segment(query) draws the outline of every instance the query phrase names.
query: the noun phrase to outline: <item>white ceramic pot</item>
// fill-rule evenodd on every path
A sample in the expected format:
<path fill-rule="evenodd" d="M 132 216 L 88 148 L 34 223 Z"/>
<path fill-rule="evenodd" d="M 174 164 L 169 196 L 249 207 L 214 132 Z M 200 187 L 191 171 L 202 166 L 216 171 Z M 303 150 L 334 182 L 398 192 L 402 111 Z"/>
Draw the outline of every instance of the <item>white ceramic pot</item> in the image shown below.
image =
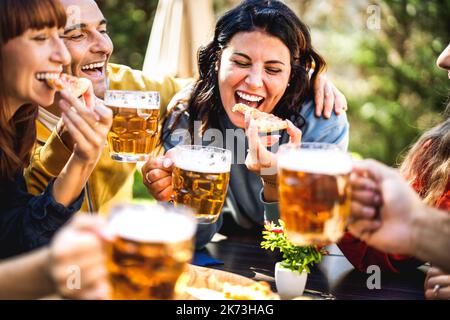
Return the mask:
<path fill-rule="evenodd" d="M 308 274 L 304 271 L 301 273 L 282 267 L 281 262 L 277 262 L 275 266 L 275 280 L 278 293 L 282 299 L 292 299 L 299 296 L 303 295 L 306 284 Z"/>

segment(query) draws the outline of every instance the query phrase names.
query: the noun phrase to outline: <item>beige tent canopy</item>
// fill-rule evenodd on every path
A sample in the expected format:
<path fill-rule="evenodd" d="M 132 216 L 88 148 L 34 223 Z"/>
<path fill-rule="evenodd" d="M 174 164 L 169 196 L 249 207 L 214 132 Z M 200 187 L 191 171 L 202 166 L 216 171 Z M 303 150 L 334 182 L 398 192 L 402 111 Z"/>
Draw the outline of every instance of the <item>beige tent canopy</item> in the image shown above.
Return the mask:
<path fill-rule="evenodd" d="M 154 20 L 144 63 L 143 72 L 152 76 L 171 75 L 183 78 L 197 76 L 197 68 L 196 63 L 197 51 L 201 44 L 205 44 L 212 38 L 215 19 L 212 4 L 212 0 L 159 0 L 158 6 Z"/>

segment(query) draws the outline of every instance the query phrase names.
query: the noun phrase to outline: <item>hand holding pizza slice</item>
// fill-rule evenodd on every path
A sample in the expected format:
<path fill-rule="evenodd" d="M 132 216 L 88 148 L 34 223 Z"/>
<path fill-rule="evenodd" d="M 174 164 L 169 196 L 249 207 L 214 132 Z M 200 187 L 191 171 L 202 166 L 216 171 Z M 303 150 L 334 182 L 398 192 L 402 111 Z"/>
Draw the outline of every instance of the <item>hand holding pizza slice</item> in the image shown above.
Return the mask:
<path fill-rule="evenodd" d="M 47 84 L 52 88 L 58 91 L 65 89 L 70 90 L 75 97 L 79 97 L 85 93 L 88 89 L 90 84 L 90 80 L 83 78 L 78 78 L 67 74 L 61 73 L 60 77 L 56 79 L 46 79 Z"/>
<path fill-rule="evenodd" d="M 277 177 L 277 155 L 266 149 L 268 145 L 259 134 L 261 131 L 270 132 L 287 128 L 287 132 L 290 138 L 289 143 L 297 144 L 301 142 L 302 134 L 301 130 L 288 120 L 283 120 L 275 116 L 269 117 L 258 114 L 263 113 L 253 108 L 249 108 L 253 110 L 246 110 L 247 114 L 251 116 L 246 121 L 246 134 L 249 148 L 246 157 L 245 164 L 248 170 L 260 176 L 263 182 L 264 187 L 263 192 L 264 199 L 269 202 L 274 202 L 278 201 Z M 265 122 L 262 123 L 258 121 L 259 117 L 265 117 L 268 119 L 270 126 Z M 238 105 L 237 108 L 245 109 Z"/>

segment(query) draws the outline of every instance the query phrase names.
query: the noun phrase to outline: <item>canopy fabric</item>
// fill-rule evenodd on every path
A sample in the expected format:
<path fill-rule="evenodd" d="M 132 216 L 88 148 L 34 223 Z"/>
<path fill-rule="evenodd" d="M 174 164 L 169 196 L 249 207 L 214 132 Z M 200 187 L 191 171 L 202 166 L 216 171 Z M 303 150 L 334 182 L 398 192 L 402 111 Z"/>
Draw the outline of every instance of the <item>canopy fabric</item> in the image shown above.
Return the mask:
<path fill-rule="evenodd" d="M 213 31 L 215 21 L 212 0 L 160 0 L 156 12 L 144 62 L 143 73 L 153 76 L 171 75 L 184 78 L 197 76 L 197 52 L 199 47 L 205 44 L 212 38 L 214 30 Z"/>

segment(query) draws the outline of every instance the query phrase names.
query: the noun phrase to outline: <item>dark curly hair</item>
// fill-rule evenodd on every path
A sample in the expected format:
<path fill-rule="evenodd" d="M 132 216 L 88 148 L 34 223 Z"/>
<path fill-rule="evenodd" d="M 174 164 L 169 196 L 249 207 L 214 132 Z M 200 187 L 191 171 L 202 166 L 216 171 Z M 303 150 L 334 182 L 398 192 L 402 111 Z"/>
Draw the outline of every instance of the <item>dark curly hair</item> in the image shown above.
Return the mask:
<path fill-rule="evenodd" d="M 274 114 L 284 119 L 288 118 L 293 114 L 298 114 L 300 106 L 311 93 L 311 85 L 317 76 L 325 67 L 325 61 L 312 47 L 309 29 L 296 15 L 291 9 L 280 1 L 274 0 L 246 0 L 223 15 L 216 24 L 214 38 L 209 44 L 199 49 L 198 56 L 199 78 L 195 84 L 188 105 L 190 116 L 190 125 L 189 130 L 193 138 L 194 121 L 201 120 L 202 124 L 200 135 L 208 128 L 218 128 L 218 120 L 217 116 L 223 109 L 218 86 L 218 75 L 216 67 L 223 51 L 234 36 L 240 32 L 249 32 L 257 30 L 261 30 L 281 40 L 289 48 L 291 59 L 291 69 L 290 84 L 274 109 Z M 310 80 L 309 74 L 310 69 L 314 69 Z M 174 123 L 179 122 L 175 119 Z"/>

